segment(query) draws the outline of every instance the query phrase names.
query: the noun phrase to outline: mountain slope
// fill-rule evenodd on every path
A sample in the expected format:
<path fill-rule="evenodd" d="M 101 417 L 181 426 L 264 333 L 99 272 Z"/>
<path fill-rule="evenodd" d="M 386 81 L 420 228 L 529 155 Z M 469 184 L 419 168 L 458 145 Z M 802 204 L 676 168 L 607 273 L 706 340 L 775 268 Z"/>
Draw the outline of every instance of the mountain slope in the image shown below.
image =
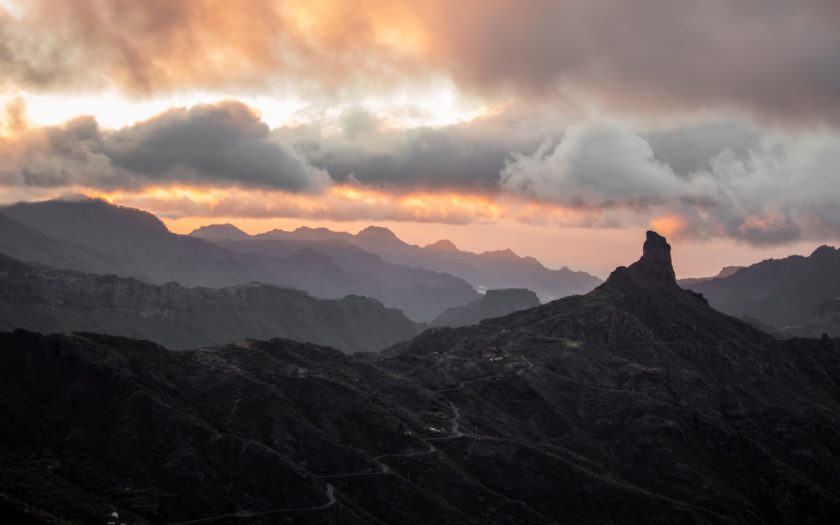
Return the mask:
<path fill-rule="evenodd" d="M 0 458 L 3 495 L 0 512 L 19 512 L 25 506 L 35 518 L 48 512 L 91 523 L 114 511 L 132 522 L 160 523 L 207 519 L 333 523 L 585 523 L 589 524 L 650 523 L 718 524 L 833 523 L 840 511 L 840 340 L 775 340 L 709 307 L 700 296 L 675 285 L 667 242 L 651 233 L 640 261 L 617 271 L 595 291 L 468 327 L 432 329 L 383 353 L 347 356 L 329 349 L 278 340 L 175 353 L 145 343 L 93 335 L 43 337 L 21 332 L 0 335 Z"/>
<path fill-rule="evenodd" d="M 664 238 L 653 232 L 648 232 L 641 259 L 628 267 L 620 267 L 613 271 L 606 282 L 588 294 L 561 299 L 539 308 L 513 314 L 499 320 L 496 324 L 512 328 L 521 325 L 529 326 L 543 335 L 596 342 L 613 343 L 632 341 L 683 341 L 712 342 L 720 340 L 762 340 L 767 336 L 743 322 L 715 311 L 701 295 L 677 286 L 670 256 L 670 247 Z"/>
<path fill-rule="evenodd" d="M 505 289 L 501 290 L 488 290 L 484 296 L 466 305 L 454 307 L 447 310 L 429 324 L 433 326 L 444 326 L 455 327 L 476 324 L 483 320 L 506 315 L 518 310 L 523 310 L 534 307 L 539 306 L 539 300 L 534 292 L 524 289 Z"/>
<path fill-rule="evenodd" d="M 822 246 L 806 257 L 793 256 L 777 260 L 767 260 L 740 270 L 730 276 L 687 286 L 703 294 L 715 308 L 735 316 L 748 316 L 767 324 L 783 330 L 814 322 L 824 301 L 840 297 L 840 249 Z"/>
<path fill-rule="evenodd" d="M 21 328 L 47 333 L 85 331 L 147 339 L 177 350 L 232 342 L 248 338 L 270 338 L 281 337 L 332 346 L 347 351 L 376 351 L 416 335 L 419 328 L 398 310 L 389 310 L 373 299 L 357 296 L 348 296 L 338 300 L 316 299 L 301 291 L 257 284 L 218 289 L 182 287 L 173 283 L 161 286 L 149 285 L 133 279 L 32 267 L 0 255 L 0 331 Z"/>
<path fill-rule="evenodd" d="M 51 238 L 37 231 L 0 214 L 0 252 L 12 256 L 21 260 L 40 264 L 55 265 L 59 267 L 75 270 L 102 273 L 124 274 L 129 272 L 126 261 L 122 260 L 118 257 L 102 253 L 66 242 Z"/>

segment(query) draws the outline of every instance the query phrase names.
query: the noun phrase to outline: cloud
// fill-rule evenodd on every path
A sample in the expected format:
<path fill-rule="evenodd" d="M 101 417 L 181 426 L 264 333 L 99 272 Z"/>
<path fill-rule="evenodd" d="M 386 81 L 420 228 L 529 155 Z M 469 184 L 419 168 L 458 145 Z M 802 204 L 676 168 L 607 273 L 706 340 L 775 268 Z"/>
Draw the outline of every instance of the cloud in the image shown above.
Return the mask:
<path fill-rule="evenodd" d="M 137 188 L 155 185 L 177 184 L 271 188 L 297 192 L 320 192 L 330 184 L 329 176 L 323 171 L 312 166 L 289 146 L 271 139 L 269 129 L 249 107 L 236 102 L 225 102 L 214 105 L 202 105 L 187 109 L 172 109 L 154 118 L 116 131 L 102 130 L 93 118 L 81 117 L 60 126 L 35 129 L 0 144 L 0 160 L 4 161 L 0 173 L 0 182 L 9 185 L 52 187 L 80 185 L 102 188 Z"/>
<path fill-rule="evenodd" d="M 360 183 L 367 186 L 400 191 L 460 191 L 494 193 L 498 191 L 501 170 L 512 153 L 532 152 L 548 135 L 562 135 L 568 123 L 568 116 L 560 113 L 556 108 L 533 108 L 527 111 L 519 107 L 508 107 L 463 123 L 437 127 L 394 128 L 381 118 L 361 109 L 355 109 L 332 119 L 324 119 L 301 126 L 284 127 L 273 131 L 276 140 L 293 145 L 310 163 L 329 172 L 337 183 Z"/>
<path fill-rule="evenodd" d="M 431 18 L 435 20 L 434 54 L 461 83 L 481 90 L 502 89 L 538 96 L 559 91 L 599 103 L 603 108 L 626 110 L 644 115 L 703 110 L 739 109 L 773 119 L 837 123 L 840 119 L 840 101 L 836 95 L 840 86 L 840 4 L 833 0 L 807 0 L 799 3 L 780 0 L 691 0 L 684 2 L 594 0 L 571 2 L 536 0 L 531 2 L 475 1 L 436 4 Z"/>
<path fill-rule="evenodd" d="M 605 221 L 624 226 L 646 222 L 667 226 L 672 235 L 697 238 L 728 237 L 754 244 L 777 244 L 805 238 L 813 239 L 840 238 L 840 205 L 836 200 L 840 187 L 836 166 L 840 165 L 840 134 L 808 135 L 795 138 L 767 136 L 745 151 L 723 150 L 690 174 L 679 174 L 670 166 L 657 158 L 652 147 L 642 136 L 622 127 L 597 123 L 582 123 L 571 126 L 559 144 L 544 143 L 533 155 L 514 155 L 502 172 L 501 183 L 504 189 L 522 197 L 589 209 L 600 209 Z"/>
<path fill-rule="evenodd" d="M 574 124 L 567 130 L 561 142 L 555 146 L 548 140 L 532 155 L 515 155 L 501 173 L 501 184 L 504 189 L 539 199 L 545 199 L 570 205 L 608 207 L 617 202 L 623 205 L 658 201 L 663 196 L 675 193 L 680 182 L 671 168 L 655 158 L 652 148 L 644 139 L 616 126 L 604 125 Z"/>
<path fill-rule="evenodd" d="M 462 224 L 503 219 L 567 226 L 599 228 L 643 227 L 650 224 L 669 229 L 672 235 L 697 238 L 728 237 L 754 244 L 777 244 L 802 239 L 840 238 L 840 176 L 840 132 L 760 131 L 741 121 L 710 121 L 669 128 L 640 128 L 603 120 L 569 121 L 562 112 L 523 112 L 521 107 L 510 108 L 461 124 L 436 128 L 394 129 L 382 117 L 359 110 L 299 126 L 270 130 L 255 111 L 240 103 L 230 102 L 170 110 L 149 120 L 117 130 L 103 130 L 93 118 L 80 118 L 55 127 L 27 128 L 24 109 L 13 104 L 6 119 L 23 131 L 0 138 L 0 180 L 4 194 L 87 191 L 171 215 L 199 214 L 212 216 L 287 217 L 342 220 L 381 219 Z"/>
<path fill-rule="evenodd" d="M 555 99 L 560 94 L 607 109 L 655 115 L 706 110 L 740 110 L 782 121 L 840 123 L 840 31 L 840 8 L 835 0 L 739 0 L 690 0 L 683 2 L 596 0 L 566 2 L 490 0 L 392 2 L 384 0 L 329 2 L 297 0 L 255 0 L 243 3 L 214 0 L 149 0 L 141 2 L 102 0 L 20 0 L 19 14 L 0 13 L 0 85 L 37 90 L 118 89 L 135 94 L 150 95 L 195 89 L 218 92 L 299 93 L 310 99 L 344 99 L 424 85 L 433 77 L 453 78 L 463 91 L 489 98 Z"/>

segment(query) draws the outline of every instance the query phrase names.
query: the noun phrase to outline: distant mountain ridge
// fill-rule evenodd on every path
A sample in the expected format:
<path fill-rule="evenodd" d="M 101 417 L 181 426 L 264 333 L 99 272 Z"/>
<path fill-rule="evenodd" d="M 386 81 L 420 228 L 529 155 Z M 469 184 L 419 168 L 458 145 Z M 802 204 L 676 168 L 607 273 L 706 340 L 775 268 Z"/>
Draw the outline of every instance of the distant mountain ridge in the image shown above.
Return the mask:
<path fill-rule="evenodd" d="M 503 316 L 519 310 L 523 310 L 541 305 L 535 292 L 525 289 L 502 289 L 500 290 L 489 290 L 480 298 L 466 305 L 454 307 L 447 310 L 429 324 L 433 326 L 441 326 L 456 327 L 477 324 L 483 320 Z"/>
<path fill-rule="evenodd" d="M 744 266 L 724 266 L 717 275 L 709 277 L 689 278 L 683 278 L 678 280 L 678 283 L 682 286 L 688 286 L 717 279 L 728 277 L 734 274 L 738 271 L 744 268 Z"/>
<path fill-rule="evenodd" d="M 10 219 L 6 226 L 38 232 L 38 236 L 19 234 L 20 242 L 6 243 L 9 256 L 64 268 L 96 273 L 112 273 L 125 277 L 135 277 L 157 285 L 172 281 L 187 286 L 224 287 L 255 282 L 281 285 L 304 290 L 318 297 L 335 299 L 350 295 L 362 295 L 377 299 L 387 306 L 401 309 L 406 315 L 419 322 L 432 320 L 449 307 L 468 303 L 480 296 L 470 284 L 462 279 L 439 272 L 418 271 L 394 265 L 388 268 L 391 274 L 405 276 L 403 280 L 390 277 L 388 285 L 368 268 L 357 266 L 358 270 L 346 270 L 324 253 L 302 245 L 280 256 L 256 253 L 236 253 L 217 244 L 196 237 L 173 234 L 152 214 L 139 210 L 116 206 L 97 199 L 69 201 L 50 201 L 17 204 L 0 208 L 0 214 Z M 61 246 L 35 259 L 28 257 L 32 253 L 36 254 L 45 246 Z"/>
<path fill-rule="evenodd" d="M 398 310 L 386 309 L 376 300 L 358 296 L 349 296 L 335 300 L 316 299 L 302 291 L 261 284 L 252 284 L 226 288 L 186 288 L 173 283 L 160 286 L 143 283 L 135 279 L 96 275 L 31 266 L 0 254 L 0 330 L 26 329 L 45 333 L 85 331 L 150 340 L 177 350 L 229 343 L 250 338 L 267 339 L 281 337 L 331 346 L 347 352 L 377 351 L 418 334 L 420 328 Z"/>
<path fill-rule="evenodd" d="M 451 241 L 444 239 L 423 247 L 409 244 L 401 240 L 391 231 L 384 227 L 368 226 L 356 234 L 334 231 L 324 228 L 301 227 L 293 231 L 275 230 L 251 236 L 252 241 L 317 242 L 329 242 L 340 241 L 351 244 L 380 257 L 386 262 L 451 274 L 464 279 L 478 289 L 496 289 L 525 288 L 535 291 L 541 300 L 547 301 L 566 296 L 588 292 L 600 283 L 600 279 L 584 272 L 576 272 L 564 267 L 558 270 L 548 269 L 533 257 L 521 257 L 509 249 L 473 253 L 459 250 Z M 242 233 L 236 233 L 221 225 L 209 225 L 196 230 L 190 234 L 210 240 L 232 240 L 243 241 Z"/>
<path fill-rule="evenodd" d="M 819 311 L 824 302 L 840 296 L 840 249 L 822 245 L 809 256 L 796 255 L 780 259 L 769 259 L 741 269 L 731 275 L 685 286 L 701 293 L 709 300 L 710 304 L 721 311 L 738 317 L 747 316 L 778 329 L 783 333 L 820 337 L 820 328 L 808 329 L 808 325 L 825 323 Z"/>

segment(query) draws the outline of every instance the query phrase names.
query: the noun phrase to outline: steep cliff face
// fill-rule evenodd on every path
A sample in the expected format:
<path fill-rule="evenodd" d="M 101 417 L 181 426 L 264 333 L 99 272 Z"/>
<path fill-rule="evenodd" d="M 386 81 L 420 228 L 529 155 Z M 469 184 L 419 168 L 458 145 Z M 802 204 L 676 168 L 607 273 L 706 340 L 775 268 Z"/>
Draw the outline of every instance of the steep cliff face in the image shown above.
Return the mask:
<path fill-rule="evenodd" d="M 643 273 L 657 280 L 674 284 L 676 283 L 676 277 L 673 269 L 671 257 L 671 248 L 666 239 L 657 233 L 649 230 L 646 234 L 646 239 L 643 246 L 643 253 L 641 259 L 629 267 L 632 271 Z"/>
<path fill-rule="evenodd" d="M 135 279 L 95 275 L 33 267 L 0 255 L 0 329 L 24 328 L 46 333 L 80 331 L 89 331 L 151 340 L 175 349 L 181 349 L 233 342 L 241 339 L 282 337 L 328 345 L 346 351 L 377 351 L 417 334 L 419 328 L 398 310 L 388 309 L 375 300 L 357 295 L 335 300 L 316 299 L 301 291 L 274 286 L 255 284 L 216 289 L 206 288 L 186 288 L 174 283 L 159 286 L 146 284 Z"/>

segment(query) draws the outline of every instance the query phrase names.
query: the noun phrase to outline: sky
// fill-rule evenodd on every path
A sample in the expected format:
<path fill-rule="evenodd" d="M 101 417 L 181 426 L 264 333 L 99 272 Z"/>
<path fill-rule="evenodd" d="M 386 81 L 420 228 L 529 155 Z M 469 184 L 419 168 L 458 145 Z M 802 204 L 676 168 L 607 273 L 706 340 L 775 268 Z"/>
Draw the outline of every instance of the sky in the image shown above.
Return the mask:
<path fill-rule="evenodd" d="M 315 0 L 0 0 L 0 203 L 83 194 L 149 210 L 180 234 L 207 223 L 233 223 L 250 232 L 309 225 L 356 231 L 369 224 L 385 225 L 409 242 L 425 244 L 444 237 L 472 251 L 510 248 L 555 267 L 567 266 L 604 276 L 616 265 L 632 262 L 648 227 L 671 239 L 677 273 L 686 276 L 711 275 L 722 266 L 811 251 L 821 244 L 838 244 L 840 229 L 840 3 L 835 0 L 684 0 L 587 0 L 337 1 Z"/>

